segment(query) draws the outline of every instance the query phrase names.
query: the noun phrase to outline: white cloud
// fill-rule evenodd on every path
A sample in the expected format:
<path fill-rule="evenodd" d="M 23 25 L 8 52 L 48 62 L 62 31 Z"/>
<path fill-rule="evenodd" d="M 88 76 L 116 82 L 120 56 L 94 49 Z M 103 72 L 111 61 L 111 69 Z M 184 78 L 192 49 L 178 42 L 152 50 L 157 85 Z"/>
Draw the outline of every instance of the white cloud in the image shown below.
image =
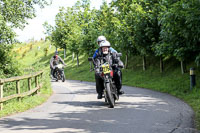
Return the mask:
<path fill-rule="evenodd" d="M 36 9 L 37 13 L 36 11 L 37 18 L 36 16 L 34 19 L 28 20 L 28 24 L 29 22 L 28 26 L 27 24 L 23 31 L 18 29 L 15 30 L 18 36 L 17 38 L 18 40 L 23 42 L 33 38 L 36 40 L 40 40 L 40 39 L 45 37 L 44 32 L 43 24 L 46 20 L 49 24 L 53 25 L 56 23 L 54 22 L 56 14 L 59 12 L 59 7 L 69 7 L 73 6 L 76 2 L 78 0 L 53 0 L 51 5 L 50 6 L 46 6 L 44 9 L 40 9 L 38 6 Z M 102 4 L 102 0 L 91 0 L 91 7 L 96 7 L 94 8 L 99 9 L 100 5 Z M 111 0 L 107 0 L 108 3 L 112 1 Z"/>

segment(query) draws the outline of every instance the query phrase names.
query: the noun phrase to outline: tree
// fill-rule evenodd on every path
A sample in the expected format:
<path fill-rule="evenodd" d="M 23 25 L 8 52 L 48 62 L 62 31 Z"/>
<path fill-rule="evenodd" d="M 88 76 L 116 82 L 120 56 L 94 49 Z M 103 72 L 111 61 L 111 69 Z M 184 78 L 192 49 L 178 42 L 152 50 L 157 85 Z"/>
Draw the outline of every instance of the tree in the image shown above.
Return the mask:
<path fill-rule="evenodd" d="M 15 37 L 16 35 L 14 31 L 13 32 L 13 28 L 18 28 L 23 29 L 25 25 L 26 23 L 27 25 L 27 19 L 30 19 L 34 17 L 35 15 L 35 5 L 39 5 L 41 8 L 45 6 L 43 5 L 47 5 L 47 2 L 44 0 L 0 0 L 0 10 L 1 8 L 0 17 L 0 55 L 1 53 L 0 60 L 0 73 L 8 76 L 12 75 L 16 75 L 16 72 L 18 72 L 17 67 L 12 59 L 12 57 L 9 52 L 11 52 L 12 46 L 11 44 L 15 42 Z"/>
<path fill-rule="evenodd" d="M 27 19 L 31 19 L 36 16 L 35 13 L 35 5 L 39 5 L 42 8 L 46 5 L 50 4 L 45 0 L 11 0 L 0 0 L 0 4 L 1 14 L 3 17 L 4 21 L 9 22 L 10 26 L 12 27 L 19 28 L 23 28 L 27 22 Z"/>
<path fill-rule="evenodd" d="M 97 27 L 97 23 L 96 23 L 98 19 L 96 14 L 97 10 L 95 9 L 90 10 L 90 1 L 86 0 L 82 2 L 81 8 L 83 9 L 79 10 L 79 18 L 80 18 L 79 22 L 82 30 L 82 40 L 80 44 L 81 46 L 81 51 L 86 52 L 88 56 L 92 56 L 97 45 L 96 44 L 96 40 L 98 32 Z"/>
<path fill-rule="evenodd" d="M 131 21 L 130 21 L 128 16 L 130 12 L 130 7 L 131 1 L 127 0 L 119 0 L 117 1 L 113 1 L 109 10 L 109 18 L 110 18 L 109 22 L 111 23 L 110 26 L 111 27 L 112 27 L 110 34 L 111 33 L 113 41 L 115 45 L 115 47 L 119 47 L 117 48 L 124 53 L 125 53 L 126 58 L 125 61 L 125 68 L 129 67 L 128 66 L 128 59 L 129 55 L 133 55 L 137 54 L 137 51 L 133 44 L 134 42 L 132 36 L 133 38 L 133 32 L 131 29 L 130 25 L 132 25 Z"/>
<path fill-rule="evenodd" d="M 143 58 L 143 70 L 146 70 L 146 56 L 153 55 L 152 47 L 159 42 L 159 35 L 160 29 L 158 23 L 157 16 L 158 18 L 158 1 L 156 0 L 155 1 L 149 0 L 135 0 L 135 2 L 131 4 L 130 9 L 131 7 L 131 14 L 129 15 L 132 21 L 132 26 L 131 24 L 132 29 L 134 32 L 133 38 L 134 40 L 134 44 L 137 50 Z"/>
<path fill-rule="evenodd" d="M 83 51 L 84 52 L 91 56 L 94 51 L 94 49 L 96 45 L 96 38 L 95 33 L 96 35 L 97 31 L 95 28 L 96 25 L 94 21 L 95 21 L 96 17 L 96 9 L 90 10 L 90 0 L 86 0 L 81 3 L 79 0 L 73 7 L 66 8 L 68 9 L 62 8 L 61 8 L 59 13 L 56 16 L 56 26 L 54 27 L 53 28 L 47 25 L 47 32 L 50 31 L 50 33 L 49 34 L 53 44 L 56 46 L 63 48 L 64 47 L 68 48 L 68 50 L 72 52 L 70 53 L 75 53 L 77 57 L 77 67 L 79 64 L 79 53 Z M 54 30 L 49 30 L 52 29 Z"/>
<path fill-rule="evenodd" d="M 56 16 L 56 25 L 53 29 L 51 35 L 51 39 L 53 44 L 58 47 L 63 48 L 68 48 L 69 51 L 76 54 L 77 58 L 77 66 L 79 66 L 79 58 L 80 47 L 81 49 L 80 44 L 82 40 L 82 34 L 81 23 L 79 15 L 80 7 L 80 2 L 77 2 L 75 6 L 71 7 L 69 7 L 65 10 L 64 8 L 61 8 L 59 13 Z"/>
<path fill-rule="evenodd" d="M 181 70 L 183 74 L 185 71 L 185 64 L 184 62 L 188 60 L 186 59 L 194 60 L 196 56 L 196 62 L 198 59 L 198 55 L 200 51 L 199 43 L 200 43 L 199 37 L 200 37 L 199 17 L 200 8 L 199 10 L 200 3 L 198 0 L 194 0 L 190 1 L 184 0 L 176 1 L 170 4 L 170 0 L 162 0 L 162 12 L 160 13 L 159 22 L 162 26 L 161 27 L 160 40 L 161 40 L 160 44 L 156 47 L 156 53 L 162 55 L 160 54 L 167 56 L 173 56 L 181 62 Z"/>

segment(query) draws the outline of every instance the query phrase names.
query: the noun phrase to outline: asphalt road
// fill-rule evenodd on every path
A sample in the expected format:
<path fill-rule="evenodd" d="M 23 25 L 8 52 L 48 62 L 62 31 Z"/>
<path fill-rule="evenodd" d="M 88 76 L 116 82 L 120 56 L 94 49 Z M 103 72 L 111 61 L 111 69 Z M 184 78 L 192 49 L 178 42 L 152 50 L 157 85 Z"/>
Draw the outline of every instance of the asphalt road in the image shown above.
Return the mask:
<path fill-rule="evenodd" d="M 145 89 L 123 86 L 124 93 L 116 103 L 115 108 L 108 108 L 108 104 L 104 103 L 104 99 L 100 100 L 97 100 L 97 95 L 95 89 L 95 83 L 68 80 L 65 82 L 52 82 L 54 93 L 47 102 L 35 108 L 28 111 L 0 119 L 0 133 L 192 133 L 196 132 L 193 128 L 193 111 L 189 106 L 182 101 L 169 95 Z"/>

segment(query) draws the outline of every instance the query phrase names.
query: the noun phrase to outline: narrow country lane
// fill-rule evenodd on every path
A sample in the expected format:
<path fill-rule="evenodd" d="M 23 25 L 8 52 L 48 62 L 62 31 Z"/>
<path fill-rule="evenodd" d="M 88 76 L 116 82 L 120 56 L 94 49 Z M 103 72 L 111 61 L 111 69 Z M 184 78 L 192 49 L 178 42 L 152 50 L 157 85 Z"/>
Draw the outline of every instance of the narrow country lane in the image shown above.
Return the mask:
<path fill-rule="evenodd" d="M 114 109 L 110 108 L 104 103 L 104 99 L 100 100 L 96 99 L 95 83 L 68 80 L 65 82 L 52 82 L 54 93 L 47 102 L 35 108 L 28 111 L 0 119 L 0 133 L 101 133 L 171 133 L 193 133 L 193 111 L 189 106 L 180 100 L 167 94 L 160 93 L 145 89 L 123 86 L 125 94 L 121 96 Z"/>

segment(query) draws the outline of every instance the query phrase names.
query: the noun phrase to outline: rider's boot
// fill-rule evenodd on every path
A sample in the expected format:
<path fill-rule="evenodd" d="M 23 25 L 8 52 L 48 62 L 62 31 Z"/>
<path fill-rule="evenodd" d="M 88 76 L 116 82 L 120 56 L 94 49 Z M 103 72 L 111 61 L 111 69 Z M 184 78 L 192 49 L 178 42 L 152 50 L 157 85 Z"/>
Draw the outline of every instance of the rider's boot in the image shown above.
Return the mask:
<path fill-rule="evenodd" d="M 102 93 L 98 93 L 97 99 L 102 99 Z"/>
<path fill-rule="evenodd" d="M 124 93 L 124 91 L 120 91 L 119 89 L 118 94 L 119 95 L 125 94 Z"/>

